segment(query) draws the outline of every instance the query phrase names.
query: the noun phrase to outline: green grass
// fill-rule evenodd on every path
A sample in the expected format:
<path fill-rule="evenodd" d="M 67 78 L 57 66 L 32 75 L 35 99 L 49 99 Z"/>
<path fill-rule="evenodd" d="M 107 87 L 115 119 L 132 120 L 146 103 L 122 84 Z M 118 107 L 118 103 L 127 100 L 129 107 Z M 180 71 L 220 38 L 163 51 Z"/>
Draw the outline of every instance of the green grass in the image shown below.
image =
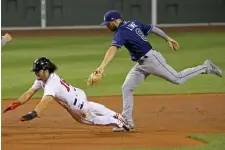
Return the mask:
<path fill-rule="evenodd" d="M 33 61 L 40 56 L 44 56 L 48 57 L 59 66 L 58 73 L 71 84 L 77 87 L 84 89 L 89 96 L 116 95 L 121 95 L 121 87 L 126 76 L 129 71 L 135 63 L 130 61 L 129 55 L 126 49 L 124 48 L 118 52 L 115 58 L 105 70 L 106 75 L 100 84 L 95 87 L 89 87 L 86 85 L 86 81 L 91 72 L 99 65 L 103 58 L 107 49 L 110 45 L 111 41 L 111 36 L 94 36 L 90 37 L 15 37 L 11 43 L 2 48 L 2 99 L 13 98 L 17 98 L 27 89 L 31 86 L 35 77 L 30 71 Z M 210 59 L 224 70 L 225 70 L 225 32 L 220 33 L 187 33 L 171 34 L 180 44 L 180 50 L 176 52 L 172 51 L 164 41 L 156 36 L 150 34 L 149 39 L 155 49 L 161 52 L 167 60 L 170 65 L 174 67 L 177 71 L 203 63 L 205 59 Z M 179 86 L 172 84 L 157 77 L 151 76 L 135 90 L 135 94 L 155 94 L 178 93 L 195 93 L 218 92 L 225 92 L 225 78 L 218 78 L 212 75 L 201 75 Z M 41 97 L 41 92 L 35 97 Z"/>
<path fill-rule="evenodd" d="M 181 148 L 142 148 L 144 149 L 140 148 L 118 149 L 112 149 L 108 148 L 103 150 L 224 150 L 225 148 L 225 134 L 197 134 L 195 135 L 191 135 L 190 138 L 196 139 L 204 142 L 208 144 L 207 145 L 199 146 L 179 147 Z M 96 149 L 91 149 L 94 150 L 98 150 Z M 100 150 L 102 149 L 97 149 Z"/>
<path fill-rule="evenodd" d="M 100 84 L 95 87 L 89 87 L 86 85 L 86 81 L 91 72 L 99 65 L 103 58 L 105 53 L 111 42 L 111 36 L 94 36 L 90 37 L 15 37 L 12 42 L 7 44 L 2 50 L 2 99 L 17 98 L 26 90 L 31 86 L 35 77 L 30 71 L 33 61 L 40 56 L 44 56 L 48 57 L 59 66 L 58 73 L 71 84 L 77 87 L 84 89 L 89 96 L 114 95 L 121 95 L 121 87 L 126 76 L 126 75 L 135 63 L 131 62 L 127 50 L 124 48 L 118 53 L 115 58 L 105 70 L 106 75 Z M 203 63 L 205 59 L 210 59 L 224 70 L 225 70 L 225 32 L 219 33 L 187 33 L 171 34 L 180 44 L 181 49 L 177 52 L 173 52 L 164 41 L 157 37 L 151 35 L 149 39 L 154 48 L 161 52 L 167 60 L 169 64 L 179 71 L 188 67 L 191 67 Z M 152 94 L 187 93 L 225 92 L 225 78 L 220 78 L 210 75 L 203 75 L 192 79 L 181 85 L 175 85 L 153 76 L 151 76 L 135 90 L 135 94 Z M 207 134 L 205 135 L 191 135 L 192 138 L 202 140 L 208 143 L 208 145 L 194 147 L 154 149 L 128 149 L 131 150 L 225 150 L 225 134 Z M 41 97 L 41 92 L 35 97 Z"/>

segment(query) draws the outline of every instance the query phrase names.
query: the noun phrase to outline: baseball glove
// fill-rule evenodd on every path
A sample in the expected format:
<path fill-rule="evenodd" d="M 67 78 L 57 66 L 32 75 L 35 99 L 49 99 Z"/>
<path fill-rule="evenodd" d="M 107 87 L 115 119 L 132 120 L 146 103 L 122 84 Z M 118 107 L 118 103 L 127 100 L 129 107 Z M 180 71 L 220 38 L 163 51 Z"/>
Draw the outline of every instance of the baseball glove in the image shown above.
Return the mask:
<path fill-rule="evenodd" d="M 99 83 L 103 76 L 103 72 L 104 72 L 103 68 L 99 68 L 91 74 L 88 79 L 87 84 L 90 86 L 97 85 L 95 84 Z"/>

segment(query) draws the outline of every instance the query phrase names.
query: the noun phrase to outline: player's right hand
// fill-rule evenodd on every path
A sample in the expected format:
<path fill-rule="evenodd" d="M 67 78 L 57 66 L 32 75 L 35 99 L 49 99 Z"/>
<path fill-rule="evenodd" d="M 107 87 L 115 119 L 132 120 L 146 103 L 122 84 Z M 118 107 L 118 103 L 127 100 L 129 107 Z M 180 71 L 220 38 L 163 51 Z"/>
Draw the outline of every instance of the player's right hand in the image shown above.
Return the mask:
<path fill-rule="evenodd" d="M 15 102 L 11 104 L 4 110 L 4 114 L 5 113 L 10 110 L 13 110 L 22 104 L 19 102 Z"/>
<path fill-rule="evenodd" d="M 100 74 L 104 72 L 104 68 L 103 67 L 99 67 L 94 71 L 96 74 Z"/>
<path fill-rule="evenodd" d="M 169 38 L 167 42 L 168 42 L 169 46 L 174 50 L 175 50 L 175 51 L 179 49 L 179 45 L 178 42 L 171 38 Z"/>
<path fill-rule="evenodd" d="M 97 85 L 95 84 L 99 83 L 102 78 L 103 74 L 104 76 L 103 72 L 104 74 L 104 69 L 102 67 L 98 67 L 94 72 L 92 72 L 88 79 L 87 84 L 90 86 Z"/>
<path fill-rule="evenodd" d="M 3 37 L 2 35 L 2 39 L 3 39 L 8 42 L 12 40 L 12 38 L 10 34 L 8 33 L 6 33 Z"/>

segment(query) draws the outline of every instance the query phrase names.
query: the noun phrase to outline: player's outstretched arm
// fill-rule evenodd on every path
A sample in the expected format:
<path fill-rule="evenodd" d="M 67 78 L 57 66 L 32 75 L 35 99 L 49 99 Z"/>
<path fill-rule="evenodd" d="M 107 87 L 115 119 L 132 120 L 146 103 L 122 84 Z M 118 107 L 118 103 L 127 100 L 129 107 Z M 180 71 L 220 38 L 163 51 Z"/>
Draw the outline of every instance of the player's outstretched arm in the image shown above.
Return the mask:
<path fill-rule="evenodd" d="M 104 59 L 99 67 L 99 68 L 103 68 L 108 65 L 108 64 L 114 57 L 118 49 L 116 46 L 111 46 L 106 53 Z"/>
<path fill-rule="evenodd" d="M 169 46 L 174 50 L 175 50 L 175 51 L 179 49 L 179 45 L 178 42 L 168 36 L 165 32 L 158 28 L 154 26 L 153 25 L 151 32 L 154 33 L 168 42 Z"/>
<path fill-rule="evenodd" d="M 35 90 L 31 88 L 29 90 L 22 94 L 22 95 L 19 99 L 8 106 L 4 111 L 4 113 L 10 110 L 13 110 L 19 106 L 26 103 L 26 102 L 30 100 L 33 95 L 38 91 L 36 90 Z"/>
<path fill-rule="evenodd" d="M 55 99 L 51 96 L 50 96 L 46 95 L 48 96 L 43 96 L 41 100 L 34 110 L 31 112 L 25 115 L 20 118 L 20 121 L 28 121 L 33 119 L 40 115 L 47 106 L 49 103 L 50 102 L 54 100 Z"/>
<path fill-rule="evenodd" d="M 111 46 L 106 53 L 104 59 L 99 67 L 90 75 L 88 79 L 87 84 L 90 86 L 96 85 L 101 79 L 104 72 L 104 67 L 112 60 L 116 53 L 118 48 L 115 46 Z"/>

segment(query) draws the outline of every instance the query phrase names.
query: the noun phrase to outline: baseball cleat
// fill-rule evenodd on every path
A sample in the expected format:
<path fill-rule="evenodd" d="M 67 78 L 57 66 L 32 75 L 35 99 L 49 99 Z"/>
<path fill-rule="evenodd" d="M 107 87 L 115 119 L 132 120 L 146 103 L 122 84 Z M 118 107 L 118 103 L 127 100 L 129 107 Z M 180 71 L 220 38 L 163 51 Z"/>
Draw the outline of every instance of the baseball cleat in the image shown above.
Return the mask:
<path fill-rule="evenodd" d="M 223 76 L 223 73 L 221 69 L 209 60 L 207 60 L 203 63 L 208 67 L 207 72 L 208 73 L 213 74 L 218 76 L 221 77 Z"/>
<path fill-rule="evenodd" d="M 116 127 L 111 130 L 114 132 L 126 132 L 128 131 L 123 128 L 117 127 Z M 131 126 L 129 131 L 134 131 L 134 128 L 132 127 Z"/>
<path fill-rule="evenodd" d="M 116 118 L 118 121 L 119 122 L 118 127 L 115 128 L 120 128 L 124 130 L 125 131 L 130 131 L 130 127 L 126 120 L 125 120 L 121 114 L 118 113 L 113 117 Z"/>

